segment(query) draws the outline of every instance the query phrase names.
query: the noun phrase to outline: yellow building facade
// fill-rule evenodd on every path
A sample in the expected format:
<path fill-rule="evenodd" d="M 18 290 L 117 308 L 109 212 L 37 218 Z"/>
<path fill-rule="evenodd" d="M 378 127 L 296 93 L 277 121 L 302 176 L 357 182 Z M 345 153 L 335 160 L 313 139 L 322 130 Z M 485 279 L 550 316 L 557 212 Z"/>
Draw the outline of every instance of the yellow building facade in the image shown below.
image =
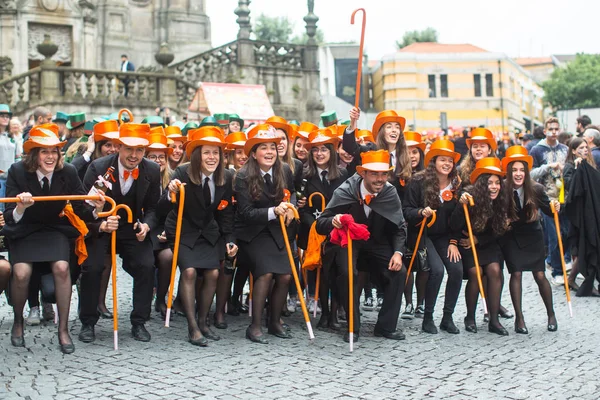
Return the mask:
<path fill-rule="evenodd" d="M 444 122 L 447 128 L 485 126 L 499 135 L 503 132 L 525 131 L 533 118 L 536 125 L 541 125 L 544 118 L 543 91 L 532 78 L 530 74 L 505 54 L 489 52 L 472 45 L 452 45 L 433 43 L 416 43 L 383 58 L 379 65 L 371 69 L 372 103 L 377 110 L 394 109 L 406 118 L 408 127 L 420 132 L 440 130 Z"/>

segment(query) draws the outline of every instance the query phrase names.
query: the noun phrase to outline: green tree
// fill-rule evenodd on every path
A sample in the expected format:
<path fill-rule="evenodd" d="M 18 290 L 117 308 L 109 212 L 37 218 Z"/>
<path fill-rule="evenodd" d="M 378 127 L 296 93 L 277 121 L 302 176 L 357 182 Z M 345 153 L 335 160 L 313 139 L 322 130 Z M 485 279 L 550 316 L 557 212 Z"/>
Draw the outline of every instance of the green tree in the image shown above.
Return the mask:
<path fill-rule="evenodd" d="M 600 55 L 578 54 L 574 60 L 563 67 L 555 69 L 548 80 L 542 83 L 545 94 L 544 100 L 546 104 L 551 106 L 554 110 L 583 108 L 590 107 L 600 107 Z"/>
<path fill-rule="evenodd" d="M 293 25 L 287 17 L 271 17 L 261 14 L 257 18 L 253 27 L 253 31 L 256 37 L 256 40 L 263 41 L 287 43 L 289 42 L 293 31 Z"/>
<path fill-rule="evenodd" d="M 402 41 L 396 41 L 396 45 L 399 50 L 411 44 L 419 42 L 438 42 L 438 38 L 439 34 L 434 28 L 429 27 L 421 31 L 417 30 L 411 31 L 406 32 L 403 36 Z"/>
<path fill-rule="evenodd" d="M 308 36 L 305 31 L 301 33 L 303 34 L 297 35 L 291 39 L 291 42 L 295 44 L 305 44 L 308 40 Z M 315 35 L 315 39 L 318 45 L 325 43 L 324 32 L 319 28 L 318 27 Z"/>

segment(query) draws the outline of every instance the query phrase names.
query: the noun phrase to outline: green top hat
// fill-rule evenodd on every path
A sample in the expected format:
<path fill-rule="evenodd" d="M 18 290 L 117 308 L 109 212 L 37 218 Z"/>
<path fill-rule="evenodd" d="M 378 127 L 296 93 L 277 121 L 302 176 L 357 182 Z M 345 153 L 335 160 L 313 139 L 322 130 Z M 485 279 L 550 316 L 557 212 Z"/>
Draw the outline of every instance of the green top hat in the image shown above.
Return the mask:
<path fill-rule="evenodd" d="M 350 125 L 350 120 L 348 119 L 344 120 L 342 120 L 338 122 L 338 125 Z"/>
<path fill-rule="evenodd" d="M 9 105 L 5 104 L 0 104 L 0 114 L 7 114 L 11 117 L 12 117 L 12 113 L 10 110 L 10 109 Z"/>
<path fill-rule="evenodd" d="M 183 136 L 187 136 L 188 131 L 191 129 L 196 129 L 199 127 L 198 123 L 197 123 L 193 121 L 189 121 L 182 129 L 181 127 L 182 134 Z M 211 117 L 206 117 L 209 118 L 213 118 Z"/>
<path fill-rule="evenodd" d="M 160 126 L 164 127 L 165 125 L 163 118 L 159 116 L 148 116 L 142 120 L 142 123 L 146 123 L 152 126 Z"/>
<path fill-rule="evenodd" d="M 218 113 L 213 115 L 214 119 L 218 122 L 219 125 L 223 126 L 228 124 L 230 120 L 230 115 L 229 115 L 225 113 Z"/>
<path fill-rule="evenodd" d="M 69 117 L 70 116 L 66 113 L 58 111 L 55 116 L 53 120 L 53 122 L 60 122 L 65 123 L 68 121 Z"/>
<path fill-rule="evenodd" d="M 338 119 L 335 111 L 329 111 L 322 113 L 320 117 L 323 124 L 326 127 L 337 124 Z"/>
<path fill-rule="evenodd" d="M 87 135 L 91 135 L 93 132 L 93 126 L 98 122 L 94 120 L 92 121 L 86 121 L 84 127 L 84 133 Z"/>
<path fill-rule="evenodd" d="M 200 127 L 209 126 L 215 126 L 219 127 L 220 125 L 216 118 L 212 116 L 208 116 L 203 119 L 200 124 Z M 224 115 L 226 114 L 221 114 Z"/>
<path fill-rule="evenodd" d="M 243 129 L 245 121 L 244 120 L 240 118 L 238 114 L 229 114 L 229 122 L 237 121 L 240 125 L 240 130 Z"/>
<path fill-rule="evenodd" d="M 76 128 L 86 123 L 86 117 L 85 113 L 74 113 L 69 115 L 67 124 L 66 125 L 67 129 L 71 130 Z"/>

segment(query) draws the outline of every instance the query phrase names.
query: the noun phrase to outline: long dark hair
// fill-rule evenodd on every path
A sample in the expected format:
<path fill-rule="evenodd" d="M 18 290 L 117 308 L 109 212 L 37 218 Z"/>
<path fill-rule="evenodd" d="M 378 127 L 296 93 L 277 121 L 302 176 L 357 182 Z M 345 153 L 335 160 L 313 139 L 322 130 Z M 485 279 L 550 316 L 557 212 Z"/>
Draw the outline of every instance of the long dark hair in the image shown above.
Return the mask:
<path fill-rule="evenodd" d="M 496 200 L 491 200 L 488 185 L 488 180 L 492 174 L 482 174 L 477 179 L 474 184 L 464 189 L 473 196 L 474 204 L 472 208 L 471 216 L 473 231 L 477 233 L 482 233 L 490 222 L 494 234 L 498 236 L 502 235 L 508 229 L 507 216 L 507 196 L 506 192 L 503 188 L 504 184 L 501 178 L 500 183 L 501 187 Z"/>
<path fill-rule="evenodd" d="M 574 162 L 578 157 L 575 152 L 580 145 L 584 142 L 584 139 L 579 137 L 575 137 L 570 140 L 568 147 L 567 157 L 565 162 L 569 163 L 574 164 Z M 596 169 L 596 165 L 591 151 L 588 144 L 588 156 L 585 160 L 592 166 Z"/>
<path fill-rule="evenodd" d="M 338 164 L 338 156 L 332 144 L 326 144 L 324 145 L 330 152 L 330 158 L 327 167 L 328 172 L 327 177 L 328 180 L 333 180 L 338 178 L 342 175 Z M 308 160 L 304 168 L 303 173 L 304 178 L 309 179 L 314 176 L 318 175 L 317 165 L 312 156 L 312 151 L 308 151 Z"/>
<path fill-rule="evenodd" d="M 191 182 L 197 185 L 202 185 L 202 173 L 201 168 L 202 162 L 202 158 L 201 149 L 205 146 L 198 146 L 192 153 L 189 164 L 187 169 L 187 173 L 190 178 Z M 223 148 L 219 146 L 219 162 L 215 171 L 213 174 L 213 178 L 216 186 L 223 186 L 225 183 L 225 168 L 223 164 Z"/>
<path fill-rule="evenodd" d="M 390 174 L 390 181 L 399 178 L 408 181 L 412 175 L 412 170 L 408 150 L 403 132 L 400 132 L 398 140 L 395 146 L 395 167 L 394 174 Z M 384 131 L 387 124 L 383 124 L 377 134 L 376 144 L 378 149 L 382 149 L 388 151 L 388 144 L 385 139 Z"/>
<path fill-rule="evenodd" d="M 469 182 L 471 173 L 475 168 L 476 162 L 472 155 L 472 145 L 471 145 L 467 154 L 460 163 L 459 168 L 460 176 L 461 180 L 465 182 Z M 489 157 L 496 157 L 496 155 L 489 143 L 486 143 L 490 151 Z"/>
<path fill-rule="evenodd" d="M 537 205 L 538 201 L 538 197 L 534 189 L 534 183 L 531 178 L 529 169 L 526 163 L 522 161 L 513 161 L 507 165 L 507 174 L 504 186 L 504 190 L 506 193 L 506 198 L 508 203 L 507 212 L 509 219 L 514 221 L 518 219 L 517 211 L 517 207 L 514 200 L 513 193 L 515 189 L 514 186 L 512 166 L 517 162 L 521 162 L 524 166 L 525 174 L 523 186 L 524 200 L 524 204 L 523 209 L 528 223 L 535 221 L 538 216 L 538 210 Z"/>
<path fill-rule="evenodd" d="M 39 167 L 38 161 L 41 148 L 39 147 L 34 147 L 31 151 L 27 153 L 23 159 L 24 165 L 27 171 L 31 173 L 35 172 Z M 64 159 L 61 150 L 57 147 L 58 151 L 58 155 L 57 164 L 55 168 L 55 171 L 61 170 L 64 165 Z"/>
<path fill-rule="evenodd" d="M 248 160 L 240 170 L 246 177 L 248 184 L 247 186 L 251 197 L 254 201 L 258 200 L 263 192 L 271 199 L 278 203 L 282 201 L 284 196 L 283 190 L 286 188 L 286 180 L 284 172 L 284 162 L 280 160 L 280 156 L 276 156 L 276 160 L 272 168 L 272 181 L 275 189 L 274 193 L 268 193 L 263 191 L 263 187 L 264 179 L 261 173 L 260 167 L 257 161 L 253 156 L 261 144 L 258 144 L 252 147 Z"/>
<path fill-rule="evenodd" d="M 441 206 L 440 193 L 441 188 L 440 188 L 435 165 L 438 156 L 432 158 L 426 168 L 426 169 L 416 173 L 412 178 L 415 179 L 423 180 L 422 186 L 424 191 L 424 207 L 429 207 L 433 209 L 437 209 Z M 453 187 L 453 189 L 456 193 L 460 187 L 460 179 L 457 172 L 456 165 L 454 163 L 453 168 L 448 177 Z"/>

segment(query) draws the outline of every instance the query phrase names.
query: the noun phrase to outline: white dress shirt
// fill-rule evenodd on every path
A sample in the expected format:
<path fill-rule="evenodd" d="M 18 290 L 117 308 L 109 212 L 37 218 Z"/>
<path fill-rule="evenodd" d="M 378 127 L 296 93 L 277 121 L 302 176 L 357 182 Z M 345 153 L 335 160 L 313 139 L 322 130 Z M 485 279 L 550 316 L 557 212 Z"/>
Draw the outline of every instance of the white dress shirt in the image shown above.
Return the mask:
<path fill-rule="evenodd" d="M 390 158 L 391 166 L 395 168 L 396 164 L 396 150 L 395 150 L 391 152 L 390 153 Z"/>
<path fill-rule="evenodd" d="M 121 71 L 123 72 L 127 72 L 127 68 L 129 61 L 126 61 L 122 63 Z"/>
<path fill-rule="evenodd" d="M 442 193 L 447 190 L 451 190 L 452 188 L 452 184 L 451 182 L 448 186 L 440 190 L 439 195 L 439 197 L 442 203 L 445 202 L 445 201 L 442 196 Z"/>
<path fill-rule="evenodd" d="M 215 191 L 216 189 L 213 176 L 215 174 L 211 174 L 207 176 L 203 174 L 201 174 L 202 180 L 202 185 L 203 187 L 206 178 L 209 178 L 209 182 L 208 182 L 211 193 L 211 204 L 214 203 L 215 195 Z"/>
<path fill-rule="evenodd" d="M 49 183 L 49 189 L 51 186 L 53 172 L 52 172 L 47 175 L 44 175 L 39 169 L 35 171 L 41 188 L 42 186 L 43 188 L 43 183 L 42 181 L 45 176 L 48 179 Z M 17 223 L 22 219 L 23 215 L 23 214 L 18 213 L 16 206 L 14 210 L 13 208 L 13 218 L 15 223 Z"/>
<path fill-rule="evenodd" d="M 119 180 L 121 192 L 124 197 L 127 193 L 128 193 L 132 186 L 134 182 L 134 178 L 131 174 L 129 175 L 127 180 L 125 180 L 124 175 L 124 171 L 127 170 L 132 173 L 132 170 L 129 170 L 123 166 L 119 158 L 118 162 L 118 166 Z"/>
<path fill-rule="evenodd" d="M 270 207 L 268 210 L 268 221 L 270 221 L 276 219 L 277 217 L 274 211 L 275 207 Z M 267 173 L 270 175 L 272 183 L 273 181 L 273 171 L 271 167 L 267 172 L 266 172 L 261 169 L 260 172 L 262 177 L 264 178 L 264 177 Z"/>
<path fill-rule="evenodd" d="M 363 200 L 363 205 L 364 211 L 367 217 L 368 218 L 372 210 L 364 201 L 367 195 L 377 196 L 377 194 L 370 193 L 366 188 L 364 184 L 364 180 L 362 181 L 361 182 L 360 189 L 361 197 Z"/>

